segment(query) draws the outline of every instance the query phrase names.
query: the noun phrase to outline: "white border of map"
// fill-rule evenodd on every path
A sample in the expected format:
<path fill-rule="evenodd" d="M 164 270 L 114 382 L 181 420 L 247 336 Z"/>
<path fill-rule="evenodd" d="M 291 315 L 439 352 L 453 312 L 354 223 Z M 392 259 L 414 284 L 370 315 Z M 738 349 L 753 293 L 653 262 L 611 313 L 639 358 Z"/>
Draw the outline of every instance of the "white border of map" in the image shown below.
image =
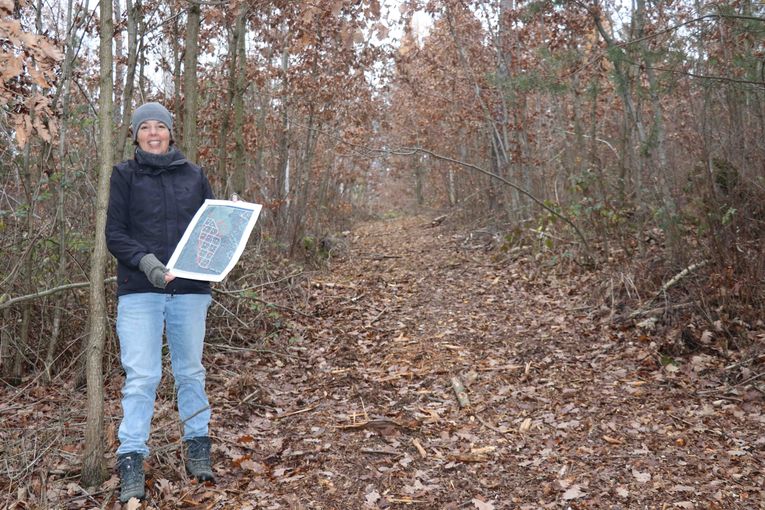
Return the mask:
<path fill-rule="evenodd" d="M 206 199 L 204 203 L 196 213 L 191 222 L 185 231 L 183 236 L 175 249 L 167 265 L 169 272 L 177 277 L 215 282 L 221 282 L 236 264 L 244 250 L 252 230 L 262 209 L 262 205 L 241 201 L 235 201 Z M 209 207 L 219 206 L 217 205 L 247 209 L 253 212 L 239 240 L 235 253 L 224 270 L 216 274 L 212 274 L 192 272 L 174 268 L 182 252 L 186 247 L 188 241 L 200 218 Z"/>

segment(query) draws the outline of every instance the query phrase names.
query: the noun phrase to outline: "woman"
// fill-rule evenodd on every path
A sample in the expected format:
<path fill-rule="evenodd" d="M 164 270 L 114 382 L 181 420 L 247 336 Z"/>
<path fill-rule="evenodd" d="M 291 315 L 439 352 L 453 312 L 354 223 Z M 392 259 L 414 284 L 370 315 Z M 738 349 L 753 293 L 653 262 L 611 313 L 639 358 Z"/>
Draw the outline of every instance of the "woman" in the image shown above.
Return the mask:
<path fill-rule="evenodd" d="M 111 177 L 106 236 L 108 249 L 118 260 L 118 300 L 116 328 L 120 344 L 121 361 L 126 375 L 122 398 L 123 418 L 119 428 L 118 465 L 121 483 L 120 501 L 125 502 L 132 498 L 145 498 L 143 460 L 149 451 L 147 447 L 157 387 L 162 376 L 162 338 L 165 329 L 177 395 L 179 413 L 184 429 L 183 438 L 187 455 L 186 468 L 198 481 L 214 481 L 210 459 L 210 440 L 208 433 L 210 410 L 204 387 L 206 374 L 202 362 L 206 314 L 211 301 L 210 283 L 174 277 L 165 266 L 195 213 L 205 200 L 213 197 L 209 183 L 201 168 L 189 162 L 173 144 L 173 118 L 165 107 L 157 103 L 146 103 L 135 111 L 131 123 L 136 148 L 134 157 L 115 166 Z"/>

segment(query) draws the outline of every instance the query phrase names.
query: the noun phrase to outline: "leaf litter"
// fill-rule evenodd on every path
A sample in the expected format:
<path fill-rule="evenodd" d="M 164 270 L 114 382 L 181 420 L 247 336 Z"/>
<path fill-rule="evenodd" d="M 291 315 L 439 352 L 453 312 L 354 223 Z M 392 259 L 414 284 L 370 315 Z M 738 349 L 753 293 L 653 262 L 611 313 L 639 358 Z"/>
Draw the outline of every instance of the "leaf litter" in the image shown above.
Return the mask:
<path fill-rule="evenodd" d="M 751 366 L 752 385 L 728 385 L 724 360 L 708 353 L 673 361 L 670 372 L 645 337 L 654 332 L 612 324 L 589 300 L 587 290 L 599 276 L 561 267 L 540 271 L 530 254 L 510 260 L 491 252 L 466 250 L 447 221 L 432 229 L 422 217 L 368 223 L 351 232 L 349 253 L 287 288 L 265 287 L 261 297 L 282 307 L 268 312 L 268 335 L 252 320 L 221 327 L 225 314 L 213 318 L 206 357 L 217 485 L 191 483 L 184 472 L 171 378 L 165 377 L 159 392 L 147 468 L 148 496 L 140 508 L 379 508 L 490 509 L 513 508 L 757 508 L 765 498 L 763 394 L 754 383 L 763 366 Z M 4 493 L 0 500 L 9 508 L 120 508 L 114 475 L 99 489 L 83 489 L 77 483 L 85 414 L 84 402 L 72 401 L 73 382 L 42 389 L 33 382 L 25 391 L 3 387 L 0 402 Z M 119 418 L 120 370 L 112 364 L 106 382 L 107 452 L 116 448 L 114 427 Z M 114 454 L 106 457 L 113 470 Z"/>

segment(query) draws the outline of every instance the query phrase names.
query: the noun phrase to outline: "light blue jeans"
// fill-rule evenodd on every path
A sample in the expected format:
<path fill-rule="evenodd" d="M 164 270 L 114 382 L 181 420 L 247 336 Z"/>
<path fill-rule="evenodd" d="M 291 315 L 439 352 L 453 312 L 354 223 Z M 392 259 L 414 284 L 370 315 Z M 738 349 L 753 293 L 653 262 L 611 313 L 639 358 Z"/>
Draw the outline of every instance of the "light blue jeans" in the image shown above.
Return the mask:
<path fill-rule="evenodd" d="M 208 400 L 205 391 L 205 369 L 202 364 L 202 356 L 205 332 L 206 313 L 212 300 L 210 294 L 189 294 L 175 295 L 156 293 L 137 293 L 120 296 L 118 301 L 116 329 L 119 338 L 122 364 L 126 374 L 122 400 L 123 416 L 118 433 L 120 444 L 116 454 L 139 452 L 145 456 L 149 453 L 147 442 L 149 438 L 157 387 L 162 375 L 162 342 L 165 329 L 177 395 L 179 414 L 184 426 L 183 439 L 208 435 L 210 412 Z"/>

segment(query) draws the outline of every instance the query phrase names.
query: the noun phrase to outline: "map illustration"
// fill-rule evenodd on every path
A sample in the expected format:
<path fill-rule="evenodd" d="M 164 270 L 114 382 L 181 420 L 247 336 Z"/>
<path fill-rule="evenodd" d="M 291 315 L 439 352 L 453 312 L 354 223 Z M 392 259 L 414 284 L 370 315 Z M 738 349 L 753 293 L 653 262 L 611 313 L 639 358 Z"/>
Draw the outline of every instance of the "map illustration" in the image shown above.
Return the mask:
<path fill-rule="evenodd" d="M 237 262 L 242 253 L 262 207 L 262 205 L 239 201 L 213 200 L 208 199 L 196 213 L 169 261 L 167 266 L 171 274 L 179 277 L 217 282 L 223 280 Z"/>

